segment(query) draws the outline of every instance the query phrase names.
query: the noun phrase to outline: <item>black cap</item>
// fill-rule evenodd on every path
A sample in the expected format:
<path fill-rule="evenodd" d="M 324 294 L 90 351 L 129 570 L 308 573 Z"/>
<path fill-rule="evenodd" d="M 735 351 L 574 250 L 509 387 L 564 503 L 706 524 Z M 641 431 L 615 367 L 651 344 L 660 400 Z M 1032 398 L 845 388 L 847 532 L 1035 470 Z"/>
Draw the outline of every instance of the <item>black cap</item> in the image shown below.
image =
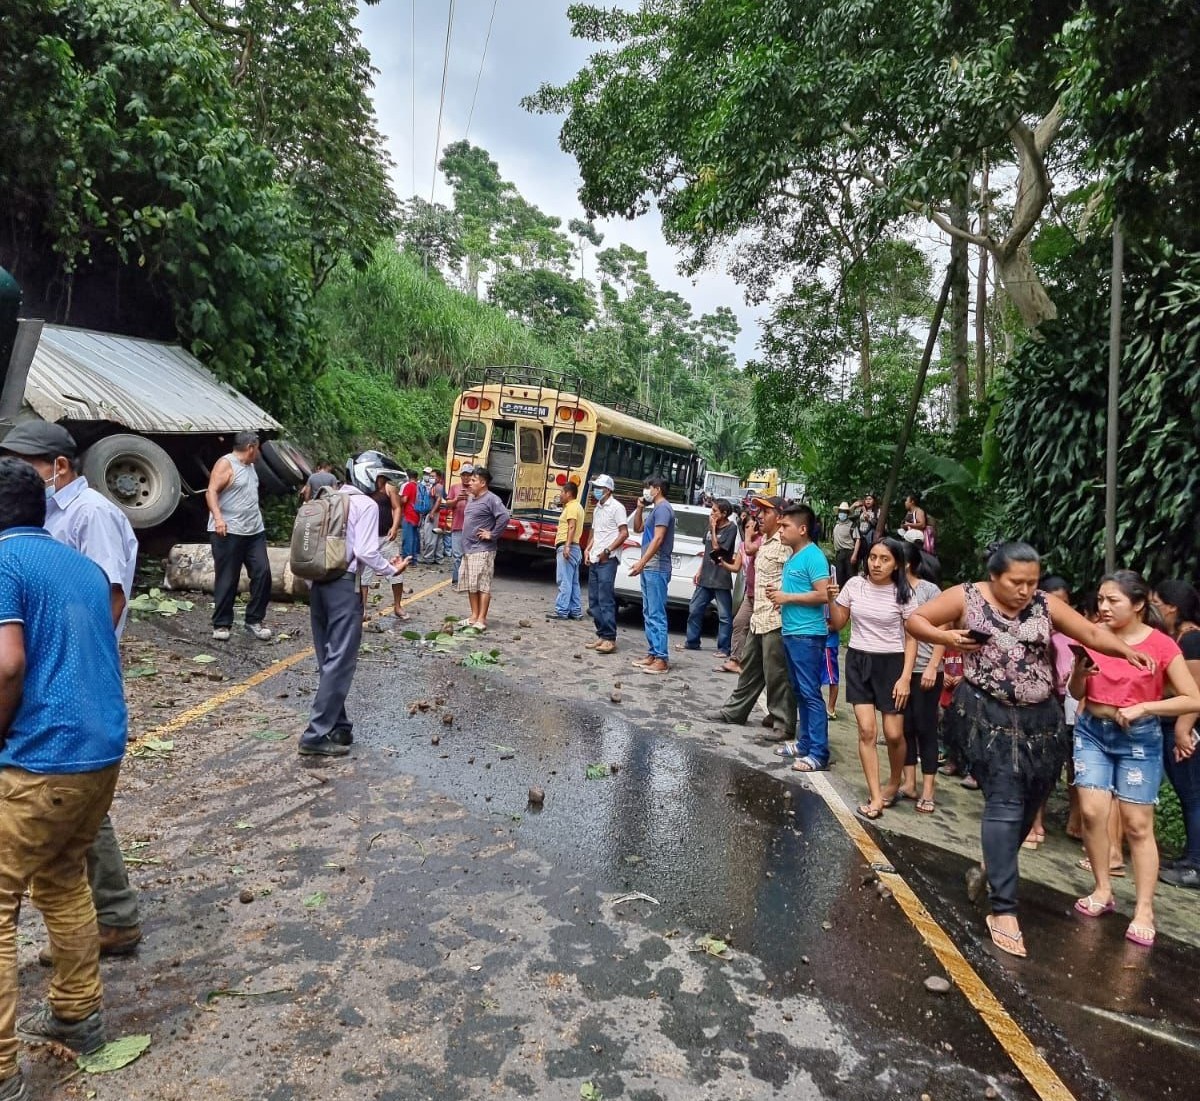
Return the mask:
<path fill-rule="evenodd" d="M 75 459 L 78 450 L 75 440 L 63 426 L 46 421 L 32 420 L 17 425 L 0 442 L 0 451 L 26 457 L 55 457 L 62 456 L 69 459 Z"/>

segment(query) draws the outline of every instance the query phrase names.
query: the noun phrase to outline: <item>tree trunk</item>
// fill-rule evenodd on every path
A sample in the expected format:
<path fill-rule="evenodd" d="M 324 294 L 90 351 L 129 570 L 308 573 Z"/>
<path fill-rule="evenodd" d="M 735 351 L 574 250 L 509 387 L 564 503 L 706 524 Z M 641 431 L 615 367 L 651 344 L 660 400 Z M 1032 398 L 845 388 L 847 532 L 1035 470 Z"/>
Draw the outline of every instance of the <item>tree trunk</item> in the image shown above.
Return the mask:
<path fill-rule="evenodd" d="M 1007 252 L 997 253 L 996 258 L 997 272 L 1014 306 L 1029 329 L 1034 332 L 1042 322 L 1056 318 L 1057 310 L 1035 272 L 1027 246 L 1022 244 Z"/>
<path fill-rule="evenodd" d="M 986 323 L 987 293 L 988 251 L 980 247 L 976 283 L 975 308 L 975 398 L 978 403 L 985 399 L 987 384 L 987 327 Z M 979 231 L 982 236 L 987 236 L 989 223 L 989 181 L 988 166 L 985 160 L 982 168 L 979 201 Z"/>
<path fill-rule="evenodd" d="M 867 412 L 871 411 L 872 397 L 872 385 L 870 327 L 866 287 L 860 287 L 858 294 L 858 307 L 860 330 L 859 356 L 860 360 L 860 379 L 864 396 L 864 405 Z"/>
<path fill-rule="evenodd" d="M 968 334 L 969 284 L 968 244 L 965 238 L 954 235 L 951 239 L 951 270 L 953 274 L 951 285 L 950 316 L 952 400 L 950 417 L 952 426 L 957 426 L 960 419 L 967 411 L 970 399 L 968 353 L 969 349 Z M 956 201 L 951 211 L 951 224 L 965 231 L 969 228 L 965 201 Z"/>

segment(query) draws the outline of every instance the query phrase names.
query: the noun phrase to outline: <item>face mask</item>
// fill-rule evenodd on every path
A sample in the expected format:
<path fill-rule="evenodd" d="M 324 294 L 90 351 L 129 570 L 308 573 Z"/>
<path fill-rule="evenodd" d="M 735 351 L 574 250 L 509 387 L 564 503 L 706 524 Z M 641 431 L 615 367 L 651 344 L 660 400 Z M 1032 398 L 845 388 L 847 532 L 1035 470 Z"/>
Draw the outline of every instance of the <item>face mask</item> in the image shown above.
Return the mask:
<path fill-rule="evenodd" d="M 54 483 L 56 479 L 52 478 L 50 480 L 44 483 L 44 489 L 45 497 L 47 501 L 51 500 L 55 496 L 56 490 Z"/>
<path fill-rule="evenodd" d="M 848 519 L 848 513 L 843 511 L 837 513 L 839 521 L 844 521 Z"/>
<path fill-rule="evenodd" d="M 653 499 L 653 491 L 649 489 L 645 489 L 642 494 L 642 498 L 645 503 L 652 503 Z"/>
<path fill-rule="evenodd" d="M 603 489 L 597 488 L 593 490 L 593 495 L 596 501 L 599 502 L 603 501 L 605 492 L 607 492 Z"/>

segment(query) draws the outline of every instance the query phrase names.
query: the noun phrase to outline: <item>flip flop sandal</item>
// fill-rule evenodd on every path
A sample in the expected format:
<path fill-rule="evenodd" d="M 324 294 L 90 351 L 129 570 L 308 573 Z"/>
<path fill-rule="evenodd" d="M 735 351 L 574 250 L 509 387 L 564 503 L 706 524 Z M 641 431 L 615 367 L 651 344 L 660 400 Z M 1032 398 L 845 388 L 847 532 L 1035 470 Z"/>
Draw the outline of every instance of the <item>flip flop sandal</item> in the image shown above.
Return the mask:
<path fill-rule="evenodd" d="M 993 944 L 1002 951 L 1017 958 L 1027 958 L 1027 953 L 1023 940 L 1023 934 L 1019 932 L 1015 934 L 1005 931 L 994 924 L 994 915 L 989 914 L 985 919 Z"/>
<path fill-rule="evenodd" d="M 790 742 L 779 746 L 773 750 L 774 755 L 783 758 L 793 759 L 801 757 L 794 742 Z"/>
<path fill-rule="evenodd" d="M 824 771 L 824 768 L 810 756 L 805 756 L 797 760 L 792 766 L 792 771 L 800 773 L 811 773 Z"/>
<path fill-rule="evenodd" d="M 1126 869 L 1124 863 L 1110 868 L 1109 871 L 1110 878 L 1126 878 Z M 1076 866 L 1085 871 L 1092 873 L 1093 869 L 1089 858 L 1085 856 L 1078 860 Z"/>
<path fill-rule="evenodd" d="M 737 668 L 731 668 L 728 662 L 724 663 L 724 664 L 714 667 L 714 671 L 729 674 L 740 675 L 741 670 Z"/>
<path fill-rule="evenodd" d="M 1091 894 L 1075 901 L 1074 907 L 1075 911 L 1083 916 L 1091 918 L 1098 918 L 1106 915 L 1115 912 L 1115 901 L 1111 899 L 1105 904 L 1097 903 Z"/>
<path fill-rule="evenodd" d="M 1154 945 L 1156 932 L 1154 927 L 1131 923 L 1125 933 L 1125 939 L 1142 947 L 1150 947 Z"/>
<path fill-rule="evenodd" d="M 875 821 L 882 817 L 884 810 L 883 808 L 873 808 L 868 804 L 857 806 L 855 813 L 861 818 L 871 821 Z"/>
<path fill-rule="evenodd" d="M 894 807 L 900 802 L 906 800 L 911 800 L 915 801 L 916 797 L 908 794 L 899 789 L 889 797 L 883 798 L 883 807 L 889 809 Z"/>
<path fill-rule="evenodd" d="M 934 813 L 936 808 L 934 800 L 922 798 L 917 801 L 915 810 L 919 813 L 930 814 Z"/>

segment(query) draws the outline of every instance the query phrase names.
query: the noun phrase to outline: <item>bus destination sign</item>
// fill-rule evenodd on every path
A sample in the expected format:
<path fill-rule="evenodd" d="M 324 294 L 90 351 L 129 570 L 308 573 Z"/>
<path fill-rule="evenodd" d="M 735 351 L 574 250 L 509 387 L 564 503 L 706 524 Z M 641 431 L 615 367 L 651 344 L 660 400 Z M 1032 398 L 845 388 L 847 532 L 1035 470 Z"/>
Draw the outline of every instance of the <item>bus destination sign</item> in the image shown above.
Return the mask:
<path fill-rule="evenodd" d="M 549 410 L 547 406 L 528 403 L 505 401 L 500 403 L 500 413 L 509 415 L 528 418 L 541 419 L 549 416 Z"/>

